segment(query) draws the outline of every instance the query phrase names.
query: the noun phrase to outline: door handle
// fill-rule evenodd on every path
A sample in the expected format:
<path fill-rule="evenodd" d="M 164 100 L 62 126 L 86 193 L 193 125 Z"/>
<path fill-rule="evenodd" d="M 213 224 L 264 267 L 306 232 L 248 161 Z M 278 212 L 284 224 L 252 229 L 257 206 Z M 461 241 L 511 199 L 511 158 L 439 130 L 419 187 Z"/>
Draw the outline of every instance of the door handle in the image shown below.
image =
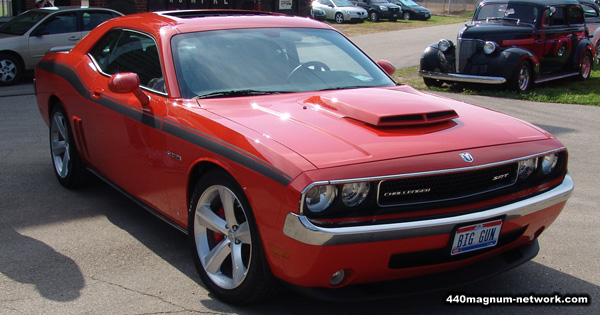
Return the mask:
<path fill-rule="evenodd" d="M 67 39 L 70 41 L 77 41 L 81 39 L 77 36 L 72 36 Z"/>

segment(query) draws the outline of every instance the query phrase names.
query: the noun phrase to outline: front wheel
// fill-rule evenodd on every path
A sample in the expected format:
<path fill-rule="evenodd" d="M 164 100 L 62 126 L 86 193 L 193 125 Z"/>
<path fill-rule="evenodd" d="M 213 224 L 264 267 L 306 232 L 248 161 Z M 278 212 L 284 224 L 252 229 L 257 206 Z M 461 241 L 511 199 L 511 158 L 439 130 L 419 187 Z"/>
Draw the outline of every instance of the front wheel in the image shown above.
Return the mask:
<path fill-rule="evenodd" d="M 403 15 L 403 19 L 407 21 L 411 19 L 411 15 L 410 12 L 404 12 Z"/>
<path fill-rule="evenodd" d="M 379 17 L 377 13 L 377 12 L 374 11 L 369 14 L 369 18 L 371 22 L 377 22 L 379 21 Z"/>
<path fill-rule="evenodd" d="M 588 51 L 586 51 L 583 57 L 582 57 L 579 69 L 579 76 L 578 76 L 580 80 L 587 80 L 590 76 L 593 62 L 593 58 L 591 53 Z"/>
<path fill-rule="evenodd" d="M 435 79 L 429 78 L 423 78 L 424 82 L 427 87 L 434 87 L 438 88 L 442 86 L 443 85 L 443 81 Z"/>
<path fill-rule="evenodd" d="M 531 87 L 533 83 L 532 70 L 530 63 L 524 60 L 520 62 L 514 75 L 510 82 L 511 86 L 511 89 L 519 93 L 524 93 L 528 91 Z"/>
<path fill-rule="evenodd" d="M 342 24 L 344 22 L 344 18 L 342 13 L 339 12 L 335 14 L 335 22 L 339 24 Z"/>
<path fill-rule="evenodd" d="M 229 174 L 221 170 L 212 170 L 201 178 L 195 188 L 190 204 L 188 222 L 189 238 L 195 264 L 200 277 L 207 286 L 217 297 L 225 302 L 236 304 L 244 304 L 264 299 L 275 293 L 276 283 L 269 270 L 260 241 L 259 232 L 250 206 L 241 188 Z"/>
<path fill-rule="evenodd" d="M 50 140 L 50 148 L 53 165 L 57 178 L 62 185 L 68 188 L 74 188 L 84 186 L 91 179 L 91 174 L 86 168 L 80 157 L 74 141 L 74 135 L 71 129 L 68 117 L 62 105 L 59 103 L 54 106 L 51 115 L 51 120 L 49 136 Z"/>

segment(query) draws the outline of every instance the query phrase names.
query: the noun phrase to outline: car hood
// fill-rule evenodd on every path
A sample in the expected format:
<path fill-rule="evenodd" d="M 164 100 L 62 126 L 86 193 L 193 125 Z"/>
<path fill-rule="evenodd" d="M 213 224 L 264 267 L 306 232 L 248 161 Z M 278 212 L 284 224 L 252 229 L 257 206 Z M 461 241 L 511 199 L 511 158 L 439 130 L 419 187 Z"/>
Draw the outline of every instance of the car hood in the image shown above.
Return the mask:
<path fill-rule="evenodd" d="M 522 23 L 518 25 L 513 21 L 504 22 L 498 21 L 493 23 L 480 23 L 482 24 L 469 25 L 460 32 L 459 36 L 463 38 L 487 40 L 494 41 L 511 40 L 531 38 L 534 31 L 533 25 Z"/>
<path fill-rule="evenodd" d="M 368 88 L 265 96 L 198 100 L 202 108 L 254 131 L 259 134 L 249 137 L 263 137 L 278 142 L 306 159 L 318 168 L 322 168 L 443 152 L 529 141 L 548 139 L 550 135 L 523 121 L 486 109 L 453 100 L 425 94 L 407 86 L 387 88 Z"/>

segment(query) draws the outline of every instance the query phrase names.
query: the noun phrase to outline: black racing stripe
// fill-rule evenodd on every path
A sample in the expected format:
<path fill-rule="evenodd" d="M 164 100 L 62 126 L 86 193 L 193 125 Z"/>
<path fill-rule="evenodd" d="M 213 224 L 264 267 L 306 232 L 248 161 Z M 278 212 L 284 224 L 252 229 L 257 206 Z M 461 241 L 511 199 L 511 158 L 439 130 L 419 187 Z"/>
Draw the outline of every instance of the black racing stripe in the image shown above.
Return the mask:
<path fill-rule="evenodd" d="M 168 123 L 161 124 L 164 118 L 128 105 L 106 96 L 96 99 L 91 97 L 90 89 L 85 85 L 77 73 L 71 67 L 50 61 L 43 61 L 38 63 L 37 67 L 61 77 L 70 83 L 81 96 L 133 120 L 138 121 L 146 125 L 176 137 L 226 158 L 234 162 L 253 170 L 286 186 L 291 182 L 292 178 L 275 168 L 270 164 L 263 160 L 251 154 L 236 147 L 226 145 L 207 135 L 202 135 L 192 129 L 184 128 L 184 126 Z"/>
<path fill-rule="evenodd" d="M 233 149 L 210 139 L 208 135 L 204 136 L 191 130 L 187 130 L 181 127 L 167 122 L 163 125 L 162 131 L 166 133 L 224 157 L 234 162 L 244 166 L 268 177 L 284 185 L 287 185 L 291 182 L 292 178 L 279 172 L 268 164 L 259 162 L 260 159 L 256 157 L 253 158 L 247 155 L 248 153 L 244 151 L 242 152 Z"/>

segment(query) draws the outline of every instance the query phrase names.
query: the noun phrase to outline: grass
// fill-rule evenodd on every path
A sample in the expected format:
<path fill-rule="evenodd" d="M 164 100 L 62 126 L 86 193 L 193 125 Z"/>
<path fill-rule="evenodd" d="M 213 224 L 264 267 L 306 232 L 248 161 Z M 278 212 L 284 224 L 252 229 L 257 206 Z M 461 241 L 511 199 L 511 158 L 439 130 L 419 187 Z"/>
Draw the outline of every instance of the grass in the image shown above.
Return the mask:
<path fill-rule="evenodd" d="M 326 22 L 347 36 L 351 36 L 384 32 L 418 28 L 430 26 L 450 24 L 465 22 L 472 18 L 473 12 L 461 14 L 460 16 L 443 16 L 433 15 L 430 20 L 425 21 L 415 20 L 405 21 L 401 19 L 395 22 L 390 22 L 386 20 L 383 20 L 379 22 L 374 22 L 366 21 L 362 23 L 351 23 L 337 24 L 331 21 Z"/>
<path fill-rule="evenodd" d="M 584 81 L 580 81 L 573 77 L 549 82 L 537 85 L 527 93 L 520 94 L 498 87 L 483 85 L 448 85 L 444 84 L 441 88 L 431 88 L 431 90 L 497 97 L 501 98 L 534 101 L 538 102 L 557 103 L 589 105 L 600 106 L 600 69 L 592 70 L 590 79 Z M 394 75 L 394 79 L 398 82 L 410 85 L 415 88 L 423 90 L 428 90 L 424 83 L 422 78 L 418 75 L 418 67 L 397 69 Z"/>

